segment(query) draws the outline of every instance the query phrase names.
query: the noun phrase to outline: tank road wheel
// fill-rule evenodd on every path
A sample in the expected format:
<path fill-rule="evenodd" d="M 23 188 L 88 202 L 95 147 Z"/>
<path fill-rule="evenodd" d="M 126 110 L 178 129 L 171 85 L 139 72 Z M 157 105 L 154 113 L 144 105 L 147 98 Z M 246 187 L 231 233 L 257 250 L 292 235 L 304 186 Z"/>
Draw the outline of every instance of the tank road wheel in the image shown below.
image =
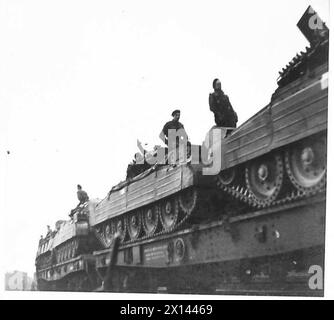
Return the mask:
<path fill-rule="evenodd" d="M 217 180 L 217 185 L 222 188 L 225 186 L 231 185 L 235 179 L 236 175 L 235 168 L 231 168 L 224 170 L 219 173 L 216 178 Z"/>
<path fill-rule="evenodd" d="M 296 145 L 289 148 L 285 154 L 285 165 L 290 180 L 298 190 L 306 192 L 314 192 L 319 190 L 326 184 L 326 162 L 327 156 L 326 137 L 315 139 L 308 139 L 301 142 Z"/>
<path fill-rule="evenodd" d="M 126 233 L 126 220 L 121 218 L 117 219 L 116 220 L 116 230 L 120 235 L 120 242 L 124 242 L 125 237 Z"/>
<path fill-rule="evenodd" d="M 141 214 L 139 211 L 135 211 L 127 216 L 127 230 L 129 234 L 131 240 L 135 240 L 139 238 L 141 232 L 142 226 L 142 221 Z"/>
<path fill-rule="evenodd" d="M 108 247 L 110 246 L 112 242 L 113 236 L 116 230 L 116 227 L 114 223 L 112 222 L 107 222 L 104 227 L 104 232 L 103 237 L 105 242 L 105 246 Z"/>
<path fill-rule="evenodd" d="M 254 160 L 247 166 L 245 174 L 246 176 L 246 184 L 248 189 L 256 204 L 262 206 L 268 205 L 272 203 L 277 197 L 281 189 L 283 182 L 283 163 L 282 158 L 279 154 L 267 156 Z"/>
<path fill-rule="evenodd" d="M 189 188 L 184 191 L 181 194 L 179 198 L 179 203 L 182 210 L 184 212 L 188 215 L 190 215 L 193 211 L 195 208 L 197 201 L 198 194 L 196 189 L 192 188 Z"/>
<path fill-rule="evenodd" d="M 176 225 L 178 218 L 178 208 L 177 199 L 168 199 L 162 202 L 161 207 L 160 216 L 160 220 L 165 231 L 169 231 L 173 230 Z"/>
<path fill-rule="evenodd" d="M 118 219 L 116 218 L 106 222 L 101 228 L 99 232 L 101 240 L 106 248 L 109 248 L 116 232 L 119 232 L 120 236 L 120 240 L 123 241 L 125 237 L 126 233 L 126 226 L 123 220 L 124 219 Z"/>
<path fill-rule="evenodd" d="M 143 224 L 146 236 L 152 236 L 155 232 L 157 228 L 159 219 L 159 206 L 155 205 L 155 206 L 144 209 L 143 216 Z"/>

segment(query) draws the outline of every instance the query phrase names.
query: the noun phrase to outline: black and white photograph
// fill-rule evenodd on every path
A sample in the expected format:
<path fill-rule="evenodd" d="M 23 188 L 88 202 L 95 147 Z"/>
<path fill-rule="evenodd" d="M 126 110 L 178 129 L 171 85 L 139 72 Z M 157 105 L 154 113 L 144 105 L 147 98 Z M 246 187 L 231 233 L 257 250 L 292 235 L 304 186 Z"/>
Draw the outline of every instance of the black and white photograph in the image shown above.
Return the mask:
<path fill-rule="evenodd" d="M 171 1 L 84 1 L 0 0 L 0 55 L 1 247 L 1 290 L 8 300 L 24 292 L 26 298 L 59 293 L 69 297 L 81 292 L 89 296 L 124 299 L 131 293 L 143 299 L 158 297 L 237 297 L 326 297 L 327 262 L 331 253 L 326 247 L 327 157 L 330 9 L 329 0 Z M 195 312 L 211 313 L 210 305 L 204 305 Z M 123 314 L 131 314 L 131 306 L 127 306 Z"/>

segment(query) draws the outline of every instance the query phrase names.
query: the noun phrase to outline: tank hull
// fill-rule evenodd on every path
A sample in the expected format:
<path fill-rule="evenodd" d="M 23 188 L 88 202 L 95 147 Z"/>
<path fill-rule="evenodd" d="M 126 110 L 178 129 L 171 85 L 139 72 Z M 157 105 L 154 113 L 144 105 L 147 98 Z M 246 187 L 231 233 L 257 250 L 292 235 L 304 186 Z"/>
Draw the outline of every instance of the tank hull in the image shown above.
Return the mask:
<path fill-rule="evenodd" d="M 231 136 L 220 141 L 213 148 L 217 154 L 221 152 L 221 156 L 222 170 L 230 168 L 241 164 L 297 141 L 327 130 L 328 110 L 328 65 L 317 68 L 315 75 L 311 79 L 297 80 L 291 86 L 288 91 L 285 91 L 267 106 L 234 131 Z"/>

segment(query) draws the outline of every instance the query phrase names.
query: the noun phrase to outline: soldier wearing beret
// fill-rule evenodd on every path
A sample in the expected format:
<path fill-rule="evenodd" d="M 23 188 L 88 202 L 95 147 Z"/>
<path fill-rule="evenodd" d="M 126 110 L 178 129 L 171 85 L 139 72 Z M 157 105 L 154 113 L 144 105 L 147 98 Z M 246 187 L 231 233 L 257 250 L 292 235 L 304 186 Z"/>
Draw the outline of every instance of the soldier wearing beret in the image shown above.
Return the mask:
<path fill-rule="evenodd" d="M 184 131 L 184 127 L 183 124 L 179 121 L 180 117 L 180 110 L 177 109 L 172 112 L 172 115 L 173 119 L 165 124 L 159 136 L 161 140 L 165 142 L 166 145 L 168 145 L 168 130 L 174 129 L 174 130 L 178 131 L 179 129 L 183 129 Z"/>
<path fill-rule="evenodd" d="M 180 117 L 180 110 L 177 109 L 172 112 L 173 119 L 165 124 L 159 136 L 162 141 L 168 146 L 168 157 L 175 155 L 175 159 L 182 160 L 179 157 L 179 147 L 183 146 L 182 149 L 185 148 L 183 151 L 181 149 L 181 154 L 184 154 L 185 158 L 190 156 L 191 145 L 188 139 L 187 133 L 185 131 L 183 124 L 179 121 Z M 174 134 L 168 130 L 175 130 L 175 140 L 172 138 Z"/>

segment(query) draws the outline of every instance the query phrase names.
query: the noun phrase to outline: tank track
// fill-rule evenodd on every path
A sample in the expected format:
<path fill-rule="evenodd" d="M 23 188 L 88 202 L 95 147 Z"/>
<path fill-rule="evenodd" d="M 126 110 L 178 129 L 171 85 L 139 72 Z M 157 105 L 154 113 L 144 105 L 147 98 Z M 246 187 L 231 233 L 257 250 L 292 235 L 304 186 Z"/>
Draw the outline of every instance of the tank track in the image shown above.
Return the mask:
<path fill-rule="evenodd" d="M 250 206 L 257 209 L 262 209 L 267 208 L 271 206 L 276 206 L 286 204 L 294 201 L 313 196 L 317 194 L 325 191 L 325 186 L 315 188 L 310 191 L 302 190 L 291 191 L 282 198 L 277 200 L 273 200 L 273 201 L 260 204 L 253 198 L 248 189 L 240 186 L 221 186 L 221 182 L 217 182 L 223 191 L 230 195 L 234 198 L 245 203 Z"/>
<path fill-rule="evenodd" d="M 234 199 L 243 202 L 252 208 L 261 209 L 281 205 L 308 197 L 311 197 L 326 190 L 326 136 L 322 134 L 318 136 L 305 139 L 278 152 L 275 151 L 268 155 L 276 161 L 276 171 L 275 188 L 272 194 L 264 200 L 257 198 L 254 191 L 252 190 L 252 186 L 249 166 L 255 159 L 246 164 L 245 168 L 233 169 L 234 171 L 243 172 L 243 177 L 240 173 L 238 179 L 228 180 L 226 184 L 218 175 L 216 179 L 217 186 Z M 293 164 L 291 163 L 293 156 L 299 160 Z M 296 176 L 296 170 L 299 170 L 299 176 Z"/>
<path fill-rule="evenodd" d="M 200 207 L 200 203 L 199 199 L 205 196 L 200 194 L 200 191 L 194 188 L 190 188 L 184 191 L 194 194 L 192 199 L 190 199 L 190 203 L 186 203 L 186 200 L 182 199 L 183 193 L 166 199 L 157 204 L 155 203 L 146 209 L 157 210 L 158 221 L 154 232 L 150 233 L 145 232 L 143 225 L 144 225 L 143 211 L 139 212 L 139 216 L 141 216 L 141 236 L 136 238 L 131 239 L 128 234 L 129 226 L 129 221 L 128 217 L 134 213 L 129 213 L 122 217 L 122 221 L 126 220 L 128 223 L 123 223 L 125 227 L 122 231 L 121 243 L 125 245 L 134 243 L 140 241 L 147 240 L 151 238 L 168 234 L 182 227 L 189 219 Z M 163 210 L 162 205 L 167 202 L 174 202 L 174 209 L 173 214 L 176 218 L 172 224 L 168 227 L 163 227 Z M 110 246 L 110 241 L 105 238 L 107 238 L 104 231 L 109 224 L 114 222 L 110 221 L 104 222 L 101 227 L 95 230 L 95 235 L 101 243 L 106 248 Z M 114 218 L 119 221 L 121 219 Z M 111 234 L 110 238 L 112 238 Z"/>

